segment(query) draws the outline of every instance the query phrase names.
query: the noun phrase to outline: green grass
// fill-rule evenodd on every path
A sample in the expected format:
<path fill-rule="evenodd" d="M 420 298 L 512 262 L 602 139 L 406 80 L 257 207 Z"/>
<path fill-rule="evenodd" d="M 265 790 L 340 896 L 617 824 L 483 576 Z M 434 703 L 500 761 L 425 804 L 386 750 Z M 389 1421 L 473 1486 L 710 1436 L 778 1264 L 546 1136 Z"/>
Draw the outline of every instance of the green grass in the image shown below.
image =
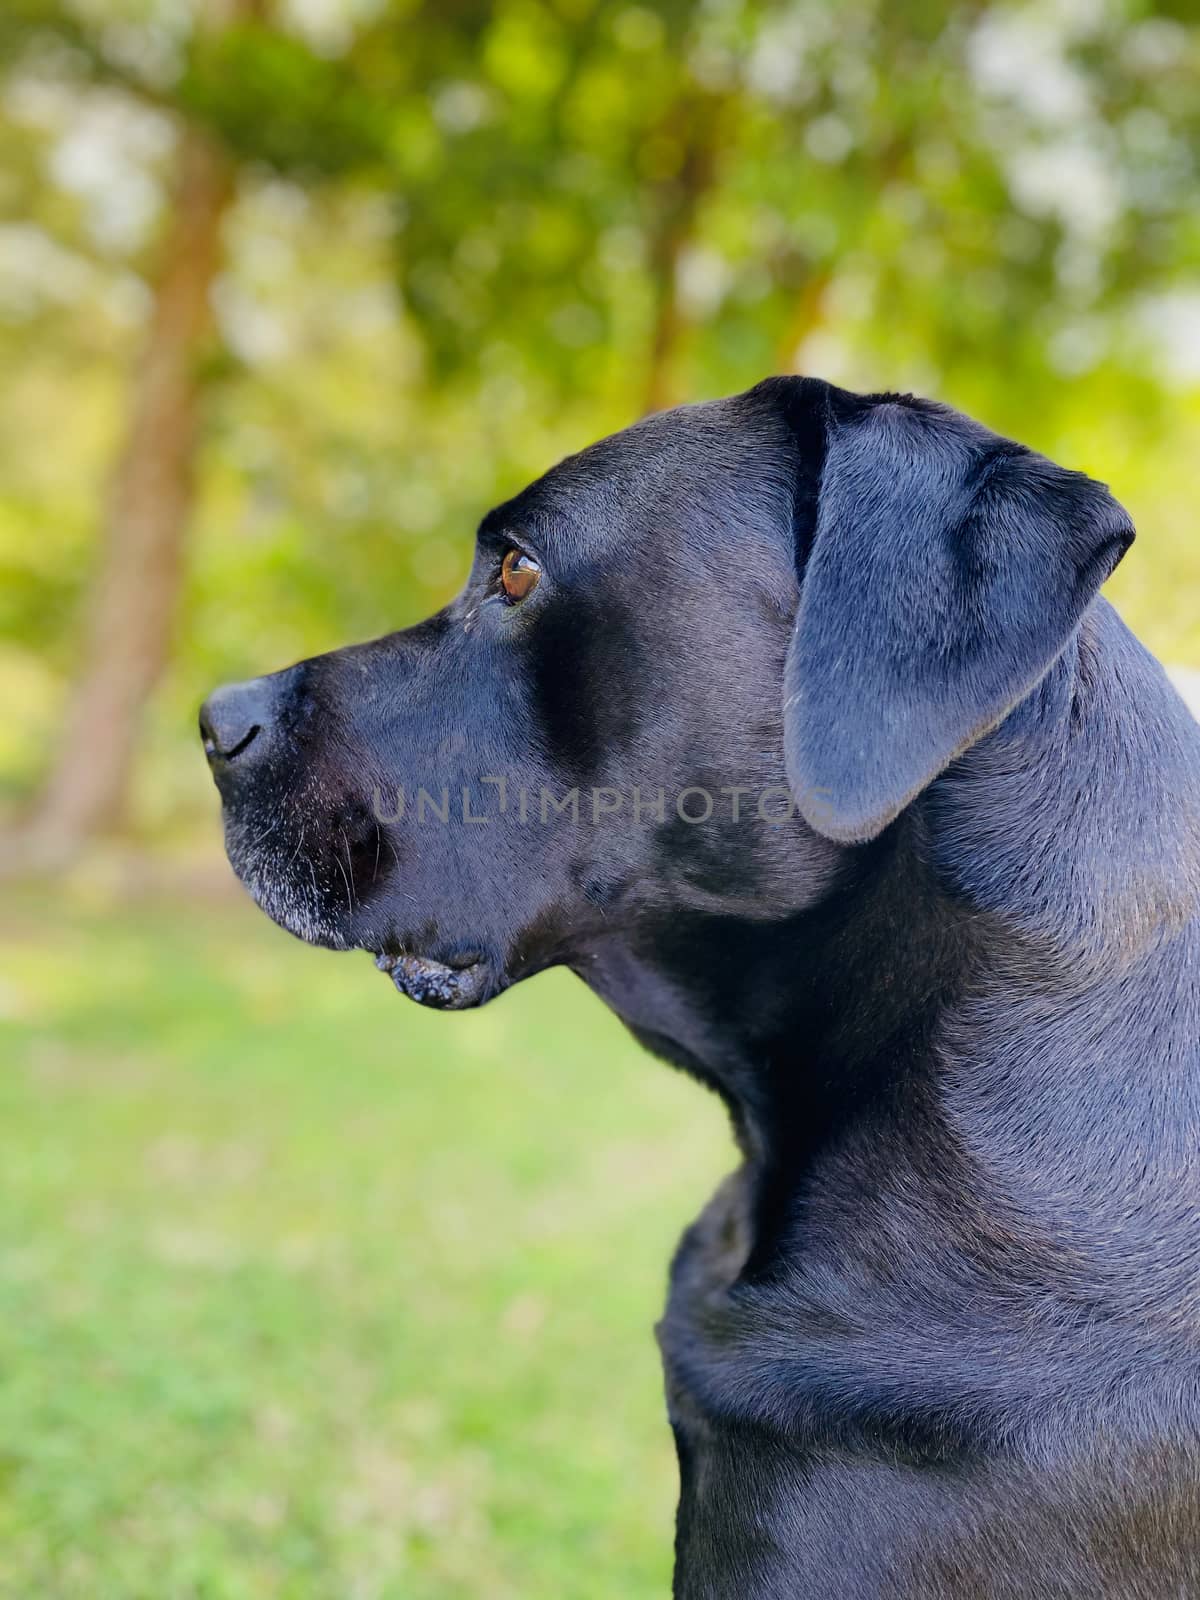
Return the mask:
<path fill-rule="evenodd" d="M 310 952 L 270 927 L 249 905 L 113 908 L 37 902 L 7 904 L 0 928 L 0 1087 L 4 1133 L 0 1257 L 0 1592 L 27 1600 L 200 1600 L 592 1599 L 667 1593 L 675 1474 L 652 1334 L 673 1241 L 731 1159 L 721 1116 L 702 1091 L 643 1055 L 573 978 L 547 974 L 475 1015 L 437 1017 L 400 1000 L 365 958 Z"/>

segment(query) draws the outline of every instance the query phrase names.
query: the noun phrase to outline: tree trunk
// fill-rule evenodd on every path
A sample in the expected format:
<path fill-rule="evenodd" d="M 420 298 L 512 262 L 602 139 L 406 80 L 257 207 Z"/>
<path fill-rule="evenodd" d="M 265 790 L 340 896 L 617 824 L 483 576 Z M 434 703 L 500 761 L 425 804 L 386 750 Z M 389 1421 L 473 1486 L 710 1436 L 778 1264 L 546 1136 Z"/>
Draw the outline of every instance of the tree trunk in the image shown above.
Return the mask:
<path fill-rule="evenodd" d="M 689 325 L 679 298 L 679 269 L 685 251 L 691 242 L 701 205 L 714 182 L 719 131 L 724 102 L 714 95 L 686 99 L 677 104 L 665 128 L 683 146 L 678 172 L 655 187 L 650 198 L 655 220 L 649 247 L 649 267 L 655 295 L 655 311 L 643 395 L 642 414 L 657 412 L 676 403 L 674 364 Z"/>
<path fill-rule="evenodd" d="M 115 470 L 103 523 L 101 564 L 93 587 L 85 648 L 65 720 L 63 742 L 31 822 L 32 865 L 51 866 L 69 860 L 89 837 L 120 820 L 143 710 L 167 663 L 183 570 L 183 549 L 193 498 L 201 392 L 201 365 L 211 328 L 210 291 L 219 266 L 221 225 L 232 194 L 232 174 L 226 157 L 204 132 L 188 127 L 181 135 L 173 200 L 156 277 L 151 318 L 133 392 L 129 422 Z"/>
<path fill-rule="evenodd" d="M 793 287 L 791 304 L 784 330 L 778 342 L 775 367 L 778 372 L 791 373 L 797 370 L 797 354 L 804 341 L 821 323 L 824 299 L 832 279 L 832 271 L 829 267 L 809 268 L 799 287 Z"/>

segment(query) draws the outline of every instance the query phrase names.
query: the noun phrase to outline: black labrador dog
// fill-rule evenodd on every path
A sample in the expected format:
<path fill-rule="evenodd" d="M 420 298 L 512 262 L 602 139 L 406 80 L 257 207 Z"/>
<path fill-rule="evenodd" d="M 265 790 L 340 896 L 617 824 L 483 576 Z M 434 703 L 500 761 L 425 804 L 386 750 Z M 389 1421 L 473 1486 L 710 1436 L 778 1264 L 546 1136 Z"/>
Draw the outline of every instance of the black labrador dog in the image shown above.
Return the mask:
<path fill-rule="evenodd" d="M 931 402 L 787 377 L 730 399 L 660 414 L 569 459 L 483 520 L 467 587 L 420 626 L 215 693 L 201 715 L 233 865 L 261 907 L 304 940 L 372 951 L 400 991 L 435 1007 L 472 1006 L 554 963 L 576 970 L 651 1050 L 695 1074 L 727 1103 L 743 1160 L 681 1242 L 659 1331 L 681 1474 L 675 1593 L 690 1600 L 848 1596 L 914 1600 L 1181 1600 L 1200 1592 L 1200 731 L 1155 662 L 1096 593 L 1134 537 L 1128 517 L 1102 486 Z"/>

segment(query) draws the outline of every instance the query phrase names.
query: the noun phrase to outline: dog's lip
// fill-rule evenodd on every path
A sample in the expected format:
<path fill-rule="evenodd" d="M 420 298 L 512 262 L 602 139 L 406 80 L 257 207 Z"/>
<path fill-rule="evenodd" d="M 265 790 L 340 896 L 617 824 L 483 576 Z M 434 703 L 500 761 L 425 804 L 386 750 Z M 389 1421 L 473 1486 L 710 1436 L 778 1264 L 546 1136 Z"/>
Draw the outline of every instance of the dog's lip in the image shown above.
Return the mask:
<path fill-rule="evenodd" d="M 490 965 L 483 956 L 472 955 L 452 963 L 408 952 L 382 950 L 375 955 L 375 963 L 378 969 L 388 974 L 397 990 L 418 1003 L 437 1009 L 454 1010 L 467 1008 L 481 1003 L 494 989 Z"/>

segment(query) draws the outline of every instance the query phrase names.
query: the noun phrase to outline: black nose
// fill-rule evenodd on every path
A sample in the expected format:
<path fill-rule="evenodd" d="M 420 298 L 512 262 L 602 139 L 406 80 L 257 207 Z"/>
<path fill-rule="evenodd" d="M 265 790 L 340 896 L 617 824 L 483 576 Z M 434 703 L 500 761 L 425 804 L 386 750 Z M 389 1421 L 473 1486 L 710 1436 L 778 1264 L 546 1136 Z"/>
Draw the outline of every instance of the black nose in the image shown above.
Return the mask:
<path fill-rule="evenodd" d="M 237 760 L 246 761 L 259 755 L 266 745 L 274 714 L 275 686 L 265 677 L 238 683 L 225 685 L 214 691 L 202 706 L 199 716 L 199 725 L 206 755 L 212 764 Z"/>

